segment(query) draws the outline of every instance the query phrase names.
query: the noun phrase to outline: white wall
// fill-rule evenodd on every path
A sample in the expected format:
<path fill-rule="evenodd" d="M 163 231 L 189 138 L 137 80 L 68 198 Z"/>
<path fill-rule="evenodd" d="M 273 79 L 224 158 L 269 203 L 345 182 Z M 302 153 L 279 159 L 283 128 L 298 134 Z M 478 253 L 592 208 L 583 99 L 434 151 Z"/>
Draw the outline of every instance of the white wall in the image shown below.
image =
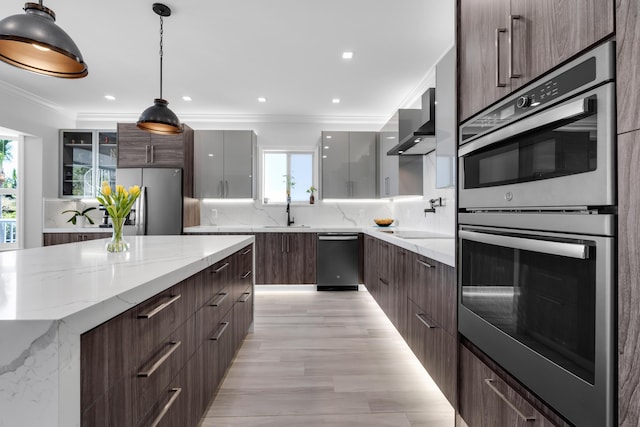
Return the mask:
<path fill-rule="evenodd" d="M 52 106 L 45 105 L 42 101 L 29 94 L 0 81 L 0 127 L 15 130 L 18 134 L 25 135 L 24 162 L 24 198 L 22 207 L 24 212 L 24 232 L 22 243 L 25 248 L 41 246 L 42 238 L 43 210 L 42 203 L 43 197 L 58 197 L 58 130 L 62 128 L 75 127 L 75 122 L 67 113 Z M 55 84 L 54 78 L 51 83 Z"/>

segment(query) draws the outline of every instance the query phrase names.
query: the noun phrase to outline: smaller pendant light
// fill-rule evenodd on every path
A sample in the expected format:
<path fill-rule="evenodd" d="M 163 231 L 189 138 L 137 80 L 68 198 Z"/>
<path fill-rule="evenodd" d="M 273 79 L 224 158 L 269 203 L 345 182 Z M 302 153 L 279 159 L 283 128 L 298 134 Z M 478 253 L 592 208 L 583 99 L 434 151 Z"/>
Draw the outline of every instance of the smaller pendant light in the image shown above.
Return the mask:
<path fill-rule="evenodd" d="M 7 17 L 0 22 L 0 60 L 17 67 L 41 74 L 64 78 L 81 78 L 88 75 L 88 69 L 77 46 L 65 31 L 55 24 L 55 13 L 50 9 L 42 5 L 42 0 L 38 3 L 26 3 L 24 9 L 26 13 Z"/>
<path fill-rule="evenodd" d="M 137 127 L 143 130 L 160 134 L 177 134 L 182 132 L 183 128 L 177 116 L 168 107 L 168 101 L 162 98 L 163 44 L 163 17 L 167 17 L 171 15 L 171 9 L 166 5 L 159 3 L 154 3 L 152 7 L 154 12 L 160 16 L 160 97 L 154 100 L 154 105 L 146 109 L 141 115 L 137 123 Z"/>

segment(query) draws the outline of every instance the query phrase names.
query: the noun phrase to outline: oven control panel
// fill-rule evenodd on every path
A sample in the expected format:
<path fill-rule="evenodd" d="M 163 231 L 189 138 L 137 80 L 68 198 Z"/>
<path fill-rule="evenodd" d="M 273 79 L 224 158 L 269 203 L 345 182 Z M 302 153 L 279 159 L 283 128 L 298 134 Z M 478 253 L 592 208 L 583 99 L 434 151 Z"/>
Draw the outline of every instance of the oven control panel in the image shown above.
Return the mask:
<path fill-rule="evenodd" d="M 522 89 L 496 106 L 486 112 L 479 114 L 460 127 L 460 146 L 479 135 L 484 134 L 508 124 L 543 108 L 547 105 L 565 97 L 577 90 L 590 88 L 602 81 L 611 80 L 612 76 L 598 78 L 597 65 L 599 49 L 594 50 L 593 54 L 586 58 L 582 57 L 577 64 L 565 67 L 564 71 L 559 70 L 537 84 L 532 84 Z M 604 45 L 602 49 L 608 47 Z"/>

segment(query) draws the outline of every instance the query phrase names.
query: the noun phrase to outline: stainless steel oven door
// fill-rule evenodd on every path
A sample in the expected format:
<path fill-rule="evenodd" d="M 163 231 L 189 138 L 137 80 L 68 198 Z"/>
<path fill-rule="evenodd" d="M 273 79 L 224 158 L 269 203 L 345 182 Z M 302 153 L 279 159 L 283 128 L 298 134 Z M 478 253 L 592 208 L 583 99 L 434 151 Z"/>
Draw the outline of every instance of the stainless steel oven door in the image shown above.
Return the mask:
<path fill-rule="evenodd" d="M 525 209 L 529 208 L 564 209 L 578 209 L 586 207 L 615 205 L 615 166 L 614 83 L 607 83 L 506 126 L 462 146 L 459 150 L 459 202 L 462 209 Z"/>
<path fill-rule="evenodd" d="M 572 423 L 581 426 L 611 426 L 613 422 L 613 288 L 614 237 L 535 231 L 461 224 L 459 231 L 458 321 L 459 332 L 471 341 Z"/>

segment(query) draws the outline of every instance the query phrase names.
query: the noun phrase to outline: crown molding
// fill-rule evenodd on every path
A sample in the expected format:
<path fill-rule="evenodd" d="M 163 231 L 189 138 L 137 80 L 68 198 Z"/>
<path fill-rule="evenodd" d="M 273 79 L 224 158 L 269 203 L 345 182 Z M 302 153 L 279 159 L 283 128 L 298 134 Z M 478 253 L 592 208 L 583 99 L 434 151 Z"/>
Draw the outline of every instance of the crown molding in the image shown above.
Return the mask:
<path fill-rule="evenodd" d="M 73 113 L 62 106 L 28 91 L 2 80 L 0 80 L 0 90 L 7 93 L 15 95 L 23 99 L 52 110 L 67 116 L 73 116 Z"/>

